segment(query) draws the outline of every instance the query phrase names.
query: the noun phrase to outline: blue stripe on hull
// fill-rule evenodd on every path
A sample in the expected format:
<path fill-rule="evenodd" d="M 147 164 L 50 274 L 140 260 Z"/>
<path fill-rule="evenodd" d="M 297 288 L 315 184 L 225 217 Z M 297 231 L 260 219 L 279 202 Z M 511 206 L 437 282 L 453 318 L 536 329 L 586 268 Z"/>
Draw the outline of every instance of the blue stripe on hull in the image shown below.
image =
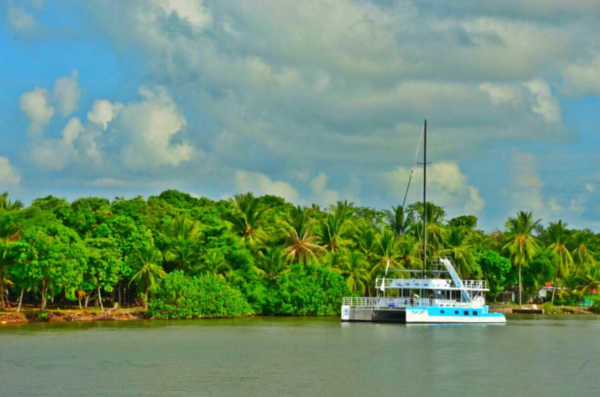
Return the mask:
<path fill-rule="evenodd" d="M 407 307 L 407 322 L 431 322 L 450 323 L 454 322 L 465 323 L 505 322 L 505 318 L 503 314 L 499 313 L 489 313 L 487 305 L 482 308 L 468 308 L 446 307 Z"/>

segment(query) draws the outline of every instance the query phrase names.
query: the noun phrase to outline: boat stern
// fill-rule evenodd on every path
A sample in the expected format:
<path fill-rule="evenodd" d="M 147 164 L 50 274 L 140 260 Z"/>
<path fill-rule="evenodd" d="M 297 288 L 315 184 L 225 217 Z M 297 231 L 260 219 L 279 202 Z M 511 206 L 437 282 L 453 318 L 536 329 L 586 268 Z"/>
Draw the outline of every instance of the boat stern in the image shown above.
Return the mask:
<path fill-rule="evenodd" d="M 406 307 L 406 322 L 409 323 L 505 323 L 507 318 L 501 313 L 489 313 L 487 306 L 479 308 L 451 307 Z"/>

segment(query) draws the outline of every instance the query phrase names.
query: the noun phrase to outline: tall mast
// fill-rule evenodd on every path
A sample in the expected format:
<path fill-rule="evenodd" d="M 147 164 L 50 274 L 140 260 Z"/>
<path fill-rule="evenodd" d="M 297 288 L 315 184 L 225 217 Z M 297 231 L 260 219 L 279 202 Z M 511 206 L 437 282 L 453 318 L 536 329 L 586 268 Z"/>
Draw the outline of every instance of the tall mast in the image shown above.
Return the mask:
<path fill-rule="evenodd" d="M 424 153 L 423 170 L 424 174 L 423 181 L 423 275 L 423 279 L 425 278 L 426 270 L 426 258 L 427 236 L 426 225 L 427 219 L 426 184 L 427 172 L 426 174 L 427 158 L 427 119 L 424 122 Z"/>

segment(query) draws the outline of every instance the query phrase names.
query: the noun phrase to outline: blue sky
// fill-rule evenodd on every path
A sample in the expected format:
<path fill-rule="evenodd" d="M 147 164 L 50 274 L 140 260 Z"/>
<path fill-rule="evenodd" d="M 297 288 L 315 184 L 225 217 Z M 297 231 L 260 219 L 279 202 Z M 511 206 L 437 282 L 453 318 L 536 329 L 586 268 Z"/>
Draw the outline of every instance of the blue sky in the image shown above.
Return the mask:
<path fill-rule="evenodd" d="M 74 1 L 6 0 L 0 6 L 0 189 L 26 202 L 49 194 L 70 199 L 91 195 L 108 197 L 150 195 L 172 187 L 216 199 L 247 191 L 280 195 L 295 203 L 327 205 L 344 198 L 361 205 L 384 208 L 401 203 L 421 132 L 423 118 L 430 120 L 429 196 L 452 216 L 475 214 L 485 230 L 503 227 L 504 221 L 518 210 L 529 210 L 546 222 L 562 219 L 574 227 L 600 230 L 600 132 L 600 3 L 583 0 L 507 0 L 500 2 L 419 0 L 377 1 L 320 0 L 238 1 L 220 0 Z M 419 200 L 420 191 L 413 189 L 408 200 Z M 422 175 L 416 170 L 415 187 Z"/>

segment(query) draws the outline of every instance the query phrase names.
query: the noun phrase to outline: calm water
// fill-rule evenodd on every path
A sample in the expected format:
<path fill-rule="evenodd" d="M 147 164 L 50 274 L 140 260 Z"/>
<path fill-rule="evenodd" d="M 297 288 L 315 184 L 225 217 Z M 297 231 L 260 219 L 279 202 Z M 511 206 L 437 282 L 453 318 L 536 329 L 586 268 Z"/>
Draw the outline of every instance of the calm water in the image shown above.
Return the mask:
<path fill-rule="evenodd" d="M 293 318 L 253 318 L 249 319 L 178 322 L 84 323 L 0 325 L 0 396 L 285 396 L 476 396 L 596 396 L 600 390 L 600 321 L 597 317 L 545 318 L 509 319 L 509 324 L 490 326 L 422 326 L 359 324 L 341 324 L 337 319 Z"/>

